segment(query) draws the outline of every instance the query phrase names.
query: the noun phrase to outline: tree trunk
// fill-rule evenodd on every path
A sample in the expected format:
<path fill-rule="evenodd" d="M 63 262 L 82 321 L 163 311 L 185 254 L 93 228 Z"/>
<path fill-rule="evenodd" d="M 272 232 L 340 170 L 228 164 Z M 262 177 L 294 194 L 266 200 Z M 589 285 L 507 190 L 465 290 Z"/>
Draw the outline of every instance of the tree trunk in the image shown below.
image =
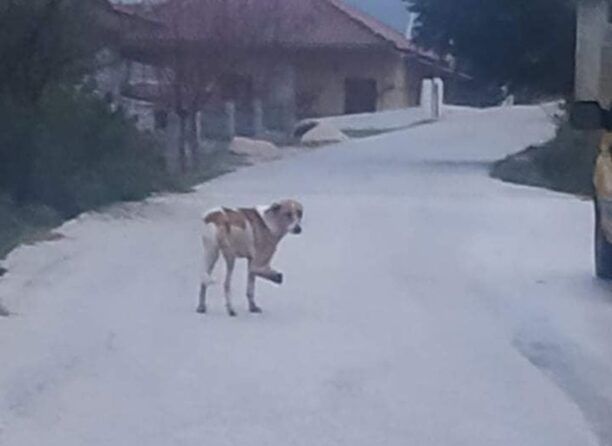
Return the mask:
<path fill-rule="evenodd" d="M 187 155 L 187 139 L 188 119 L 188 115 L 182 111 L 179 115 L 179 133 L 178 144 L 179 166 L 182 174 L 186 174 L 189 169 Z"/>
<path fill-rule="evenodd" d="M 187 128 L 188 132 L 187 137 L 187 141 L 190 151 L 192 161 L 193 165 L 192 167 L 197 169 L 200 165 L 200 152 L 198 136 L 197 127 L 197 111 L 189 113 L 188 118 L 188 124 Z"/>

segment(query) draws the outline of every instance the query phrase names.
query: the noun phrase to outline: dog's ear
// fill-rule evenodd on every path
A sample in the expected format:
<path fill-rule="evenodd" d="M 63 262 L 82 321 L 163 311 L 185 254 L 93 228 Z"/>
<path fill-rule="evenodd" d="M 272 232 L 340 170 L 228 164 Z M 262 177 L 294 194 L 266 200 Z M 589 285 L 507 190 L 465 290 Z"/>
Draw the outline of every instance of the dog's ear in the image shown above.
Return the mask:
<path fill-rule="evenodd" d="M 282 206 L 281 205 L 280 203 L 274 203 L 270 206 L 269 210 L 270 212 L 275 213 L 276 213 L 280 211 Z"/>

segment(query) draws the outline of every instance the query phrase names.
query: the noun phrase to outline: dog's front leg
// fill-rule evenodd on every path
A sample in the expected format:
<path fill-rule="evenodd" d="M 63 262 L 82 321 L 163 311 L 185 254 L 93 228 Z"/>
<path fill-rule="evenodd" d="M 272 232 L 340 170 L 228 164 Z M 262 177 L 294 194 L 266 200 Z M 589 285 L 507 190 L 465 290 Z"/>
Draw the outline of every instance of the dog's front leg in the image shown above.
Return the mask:
<path fill-rule="evenodd" d="M 256 276 L 272 282 L 279 285 L 283 283 L 283 274 L 274 270 L 269 266 L 263 267 L 256 267 L 252 268 L 251 272 Z"/>

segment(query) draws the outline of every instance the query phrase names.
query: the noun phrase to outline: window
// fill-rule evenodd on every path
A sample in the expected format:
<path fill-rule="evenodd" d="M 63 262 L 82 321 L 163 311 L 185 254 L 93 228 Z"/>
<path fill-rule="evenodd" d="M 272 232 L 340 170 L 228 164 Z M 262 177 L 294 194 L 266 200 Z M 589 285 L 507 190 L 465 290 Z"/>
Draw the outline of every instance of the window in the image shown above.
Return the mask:
<path fill-rule="evenodd" d="M 377 108 L 378 94 L 377 82 L 373 79 L 359 78 L 349 78 L 345 80 L 345 114 L 354 114 L 375 112 Z"/>

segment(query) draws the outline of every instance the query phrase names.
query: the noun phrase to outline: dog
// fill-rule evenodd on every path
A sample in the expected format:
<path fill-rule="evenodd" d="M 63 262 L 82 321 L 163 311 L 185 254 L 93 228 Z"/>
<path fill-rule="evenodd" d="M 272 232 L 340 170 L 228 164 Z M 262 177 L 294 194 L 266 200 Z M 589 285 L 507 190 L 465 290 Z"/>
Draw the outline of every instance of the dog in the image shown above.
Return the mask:
<path fill-rule="evenodd" d="M 246 259 L 248 263 L 247 299 L 250 313 L 262 313 L 255 301 L 255 286 L 256 278 L 261 278 L 279 285 L 283 283 L 283 275 L 271 268 L 270 264 L 280 242 L 287 234 L 302 234 L 303 205 L 294 200 L 283 200 L 267 206 L 234 209 L 222 208 L 209 211 L 204 217 L 204 229 L 202 238 L 204 247 L 204 265 L 197 312 L 203 314 L 207 312 L 206 299 L 207 289 L 213 282 L 211 275 L 221 253 L 226 263 L 226 275 L 224 284 L 225 306 L 229 315 L 235 318 L 236 312 L 233 307 L 231 283 L 236 259 Z"/>

